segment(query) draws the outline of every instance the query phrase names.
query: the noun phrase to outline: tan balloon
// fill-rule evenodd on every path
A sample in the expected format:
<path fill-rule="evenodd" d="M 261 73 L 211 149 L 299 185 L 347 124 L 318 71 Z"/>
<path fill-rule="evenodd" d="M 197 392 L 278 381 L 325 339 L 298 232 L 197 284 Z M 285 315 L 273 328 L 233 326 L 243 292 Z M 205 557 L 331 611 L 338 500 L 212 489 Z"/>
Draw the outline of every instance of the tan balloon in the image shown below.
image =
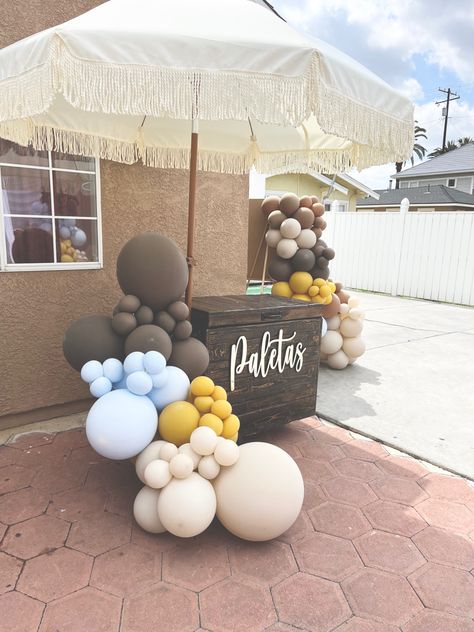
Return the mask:
<path fill-rule="evenodd" d="M 160 490 L 155 490 L 145 485 L 138 493 L 135 499 L 133 507 L 133 513 L 136 521 L 141 528 L 150 533 L 162 533 L 166 531 L 158 516 L 157 504 L 160 493 Z"/>
<path fill-rule="evenodd" d="M 274 229 L 279 229 L 282 223 L 286 218 L 286 217 L 281 211 L 277 210 L 273 211 L 272 211 L 268 217 L 269 226 Z"/>
<path fill-rule="evenodd" d="M 301 248 L 306 249 L 311 249 L 316 243 L 317 239 L 315 234 L 312 230 L 308 229 L 303 229 L 300 233 L 296 240 L 297 245 Z"/>
<path fill-rule="evenodd" d="M 251 442 L 241 446 L 239 460 L 233 466 L 223 469 L 214 482 L 217 500 L 217 516 L 221 523 L 232 533 L 241 538 L 252 541 L 266 541 L 276 538 L 289 529 L 297 518 L 301 510 L 304 494 L 304 485 L 301 473 L 295 461 L 279 447 L 264 442 Z"/>
<path fill-rule="evenodd" d="M 315 217 L 320 217 L 324 214 L 325 208 L 324 210 L 324 205 L 318 202 L 318 203 L 313 204 L 312 207 L 311 207 Z"/>
<path fill-rule="evenodd" d="M 338 331 L 341 324 L 341 320 L 340 318 L 337 314 L 326 320 L 328 321 L 327 322 L 328 330 L 331 330 Z"/>
<path fill-rule="evenodd" d="M 321 340 L 320 349 L 323 353 L 327 353 L 328 355 L 336 353 L 342 346 L 343 342 L 343 339 L 340 333 L 336 331 L 328 330 L 325 336 Z"/>
<path fill-rule="evenodd" d="M 331 318 L 339 313 L 340 307 L 340 302 L 338 296 L 333 293 L 331 303 L 327 304 L 329 305 L 324 305 L 323 316 L 327 319 Z"/>
<path fill-rule="evenodd" d="M 270 196 L 266 198 L 262 201 L 261 209 L 263 214 L 268 217 L 271 212 L 279 209 L 280 202 L 280 198 L 277 196 Z"/>
<path fill-rule="evenodd" d="M 296 253 L 298 249 L 298 245 L 294 239 L 287 239 L 285 238 L 280 240 L 278 244 L 276 249 L 278 256 L 284 259 L 289 259 Z"/>
<path fill-rule="evenodd" d="M 340 350 L 335 353 L 328 356 L 327 362 L 330 368 L 334 369 L 341 370 L 347 367 L 349 360 L 348 356 L 344 352 L 341 348 Z"/>
<path fill-rule="evenodd" d="M 340 300 L 341 304 L 347 304 L 349 299 L 350 299 L 350 295 L 344 290 L 340 289 L 342 290 L 340 290 L 336 292 L 338 297 Z M 337 283 L 336 286 L 337 288 Z"/>
<path fill-rule="evenodd" d="M 300 198 L 300 207 L 302 207 L 311 208 L 311 207 L 314 202 L 311 196 L 304 196 Z"/>
<path fill-rule="evenodd" d="M 208 455 L 201 458 L 198 468 L 198 473 L 205 478 L 209 480 L 213 480 L 219 475 L 221 467 L 214 457 L 213 455 Z"/>
<path fill-rule="evenodd" d="M 288 239 L 296 239 L 300 235 L 301 231 L 301 226 L 297 219 L 293 218 L 288 218 L 281 224 L 280 228 L 280 232 L 282 237 Z"/>
<path fill-rule="evenodd" d="M 359 336 L 354 338 L 348 338 L 344 339 L 342 347 L 343 350 L 349 358 L 357 358 L 363 355 L 365 351 L 365 344 L 362 338 Z"/>
<path fill-rule="evenodd" d="M 302 228 L 310 228 L 313 226 L 315 218 L 311 208 L 304 207 L 300 207 L 296 212 L 293 217 L 299 222 Z"/>
<path fill-rule="evenodd" d="M 279 209 L 288 217 L 292 215 L 297 211 L 300 206 L 300 201 L 299 197 L 292 193 L 287 193 L 283 195 L 280 201 Z"/>
<path fill-rule="evenodd" d="M 149 444 L 137 457 L 135 464 L 136 473 L 139 479 L 145 484 L 144 473 L 145 469 L 151 461 L 156 460 L 160 458 L 160 453 L 161 447 L 168 442 L 162 440 L 158 440 Z"/>
<path fill-rule="evenodd" d="M 363 314 L 363 312 L 360 308 L 356 307 L 352 308 L 350 308 L 348 313 L 350 318 L 357 320 L 358 319 L 362 318 Z"/>
<path fill-rule="evenodd" d="M 282 238 L 282 236 L 279 229 L 270 229 L 265 233 L 265 238 L 266 242 L 270 248 L 276 248 L 278 244 Z"/>
<path fill-rule="evenodd" d="M 355 337 L 360 335 L 363 329 L 363 324 L 361 320 L 355 320 L 351 318 L 349 318 L 342 320 L 339 331 L 346 338 L 350 338 Z"/>

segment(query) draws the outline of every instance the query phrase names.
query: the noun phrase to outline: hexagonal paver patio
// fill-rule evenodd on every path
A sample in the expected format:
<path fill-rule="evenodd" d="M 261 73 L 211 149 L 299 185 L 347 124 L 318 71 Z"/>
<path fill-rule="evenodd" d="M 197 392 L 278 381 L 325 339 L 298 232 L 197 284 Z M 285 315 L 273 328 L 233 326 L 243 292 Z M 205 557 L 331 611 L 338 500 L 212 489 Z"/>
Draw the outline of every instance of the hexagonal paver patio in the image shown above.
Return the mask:
<path fill-rule="evenodd" d="M 215 521 L 204 534 L 186 541 L 167 534 L 156 536 L 143 532 L 132 520 L 132 502 L 140 486 L 130 462 L 110 462 L 95 454 L 88 445 L 82 428 L 60 433 L 35 432 L 14 437 L 0 449 L 0 632 L 337 632 L 474 632 L 474 488 L 468 481 L 429 469 L 416 461 L 312 417 L 294 423 L 262 438 L 286 449 L 299 463 L 306 485 L 303 512 L 290 530 L 272 543 L 251 543 L 238 540 Z"/>

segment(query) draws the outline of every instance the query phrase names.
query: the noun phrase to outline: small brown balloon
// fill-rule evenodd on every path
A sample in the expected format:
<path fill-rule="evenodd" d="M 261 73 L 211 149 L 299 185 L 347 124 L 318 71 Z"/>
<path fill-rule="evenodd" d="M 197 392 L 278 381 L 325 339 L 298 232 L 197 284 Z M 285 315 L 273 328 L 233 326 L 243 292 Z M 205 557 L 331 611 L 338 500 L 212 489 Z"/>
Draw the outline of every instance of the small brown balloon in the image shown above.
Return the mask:
<path fill-rule="evenodd" d="M 175 319 L 166 311 L 161 311 L 156 314 L 154 320 L 154 324 L 160 327 L 165 330 L 169 335 L 174 331 L 176 324 Z"/>
<path fill-rule="evenodd" d="M 335 253 L 334 249 L 330 248 L 325 248 L 323 252 L 323 256 L 328 260 L 330 260 L 334 259 L 335 255 Z"/>
<path fill-rule="evenodd" d="M 300 224 L 303 229 L 308 229 L 312 227 L 314 222 L 314 215 L 310 208 L 304 207 L 300 207 L 293 216 Z"/>
<path fill-rule="evenodd" d="M 323 315 L 324 319 L 328 319 L 338 314 L 340 306 L 340 301 L 337 295 L 333 293 L 332 300 L 329 304 L 324 306 Z"/>
<path fill-rule="evenodd" d="M 270 213 L 268 217 L 268 222 L 271 228 L 275 229 L 279 229 L 284 220 L 287 219 L 285 215 L 279 210 L 275 210 Z"/>
<path fill-rule="evenodd" d="M 341 291 L 343 287 L 343 284 L 340 282 L 335 282 L 336 289 L 336 293 Z"/>
<path fill-rule="evenodd" d="M 204 374 L 209 364 L 209 354 L 207 349 L 204 344 L 195 338 L 191 337 L 188 339 L 174 342 L 173 345 L 171 357 L 169 358 L 168 365 L 175 366 L 181 369 L 187 374 L 189 379 L 192 380 L 196 377 Z"/>
<path fill-rule="evenodd" d="M 137 311 L 135 315 L 138 325 L 152 324 L 154 319 L 154 314 L 151 308 L 143 304 Z"/>
<path fill-rule="evenodd" d="M 177 301 L 170 304 L 165 310 L 173 317 L 175 321 L 183 321 L 189 318 L 189 309 L 187 305 L 182 301 Z"/>
<path fill-rule="evenodd" d="M 140 308 L 141 302 L 136 296 L 130 294 L 122 297 L 118 303 L 119 311 L 123 312 L 134 313 Z"/>
<path fill-rule="evenodd" d="M 275 281 L 288 281 L 293 271 L 292 265 L 290 260 L 281 258 L 277 256 L 275 256 L 270 263 L 268 267 L 268 273 L 271 278 Z"/>
<path fill-rule="evenodd" d="M 314 203 L 312 197 L 310 196 L 304 196 L 300 198 L 300 207 L 306 207 L 311 209 L 312 204 Z"/>
<path fill-rule="evenodd" d="M 318 203 L 319 203 L 320 200 L 319 199 L 317 196 L 311 196 L 311 199 L 313 204 Z"/>
<path fill-rule="evenodd" d="M 172 343 L 170 337 L 166 331 L 160 327 L 155 325 L 143 325 L 136 328 L 125 340 L 125 354 L 127 355 L 135 351 L 140 351 L 144 353 L 154 350 L 159 352 L 168 360 L 171 354 L 172 348 Z"/>
<path fill-rule="evenodd" d="M 323 229 L 324 219 L 321 217 L 314 217 L 314 215 L 313 214 L 314 220 L 314 224 L 315 228 L 318 228 Z"/>
<path fill-rule="evenodd" d="M 329 268 L 320 269 L 317 265 L 310 272 L 310 273 L 314 280 L 316 278 L 321 278 L 325 280 L 329 278 L 330 273 Z"/>
<path fill-rule="evenodd" d="M 315 266 L 316 259 L 314 253 L 309 249 L 299 249 L 290 261 L 293 269 L 293 271 L 297 271 L 308 272 Z"/>
<path fill-rule="evenodd" d="M 112 321 L 112 328 L 118 335 L 122 336 L 126 336 L 134 330 L 137 326 L 137 321 L 134 315 L 128 312 L 120 312 L 113 316 Z"/>
<path fill-rule="evenodd" d="M 327 267 L 329 262 L 328 261 L 324 256 L 320 256 L 319 258 L 318 256 L 317 263 L 318 267 L 322 268 L 323 269 Z"/>
<path fill-rule="evenodd" d="M 324 207 L 324 205 L 318 202 L 312 205 L 312 210 L 314 214 L 315 217 L 319 217 L 323 215 L 325 210 Z"/>
<path fill-rule="evenodd" d="M 323 230 L 324 231 L 327 227 L 327 223 L 323 218 L 322 223 L 320 227 L 322 231 Z"/>
<path fill-rule="evenodd" d="M 321 228 L 313 228 L 313 232 L 314 232 L 317 238 L 319 238 L 321 237 L 323 232 Z"/>
<path fill-rule="evenodd" d="M 324 248 L 324 247 L 317 244 L 312 248 L 313 253 L 314 253 L 316 258 L 323 256 Z"/>
<path fill-rule="evenodd" d="M 271 212 L 279 209 L 280 203 L 280 198 L 275 195 L 266 197 L 261 204 L 261 211 L 267 218 Z"/>
<path fill-rule="evenodd" d="M 342 290 L 336 291 L 336 293 L 339 299 L 341 304 L 347 304 L 350 297 L 350 296 L 346 291 L 341 289 Z M 337 283 L 336 285 L 336 290 L 337 290 Z"/>
<path fill-rule="evenodd" d="M 190 337 L 192 333 L 192 323 L 188 320 L 183 320 L 178 322 L 174 331 L 173 335 L 176 340 L 184 340 Z"/>
<path fill-rule="evenodd" d="M 326 242 L 321 239 L 320 238 L 316 244 L 316 246 L 324 246 L 322 247 L 326 248 L 328 247 L 326 243 Z"/>
<path fill-rule="evenodd" d="M 292 193 L 287 193 L 283 195 L 280 201 L 279 209 L 288 217 L 292 215 L 297 211 L 300 206 L 300 201 L 299 197 Z"/>

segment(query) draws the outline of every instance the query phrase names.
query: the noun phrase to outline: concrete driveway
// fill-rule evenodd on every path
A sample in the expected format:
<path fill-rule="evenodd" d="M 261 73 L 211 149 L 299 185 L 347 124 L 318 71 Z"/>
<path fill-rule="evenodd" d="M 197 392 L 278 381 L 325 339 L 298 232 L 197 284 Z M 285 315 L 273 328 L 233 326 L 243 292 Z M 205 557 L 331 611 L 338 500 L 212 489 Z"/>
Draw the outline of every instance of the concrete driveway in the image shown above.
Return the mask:
<path fill-rule="evenodd" d="M 367 315 L 363 334 L 367 345 L 367 353 L 355 364 L 342 371 L 334 371 L 325 366 L 321 368 L 318 392 L 317 413 L 322 417 L 378 440 L 424 460 L 474 480 L 474 309 L 430 302 L 358 292 L 350 292 L 358 296 Z"/>

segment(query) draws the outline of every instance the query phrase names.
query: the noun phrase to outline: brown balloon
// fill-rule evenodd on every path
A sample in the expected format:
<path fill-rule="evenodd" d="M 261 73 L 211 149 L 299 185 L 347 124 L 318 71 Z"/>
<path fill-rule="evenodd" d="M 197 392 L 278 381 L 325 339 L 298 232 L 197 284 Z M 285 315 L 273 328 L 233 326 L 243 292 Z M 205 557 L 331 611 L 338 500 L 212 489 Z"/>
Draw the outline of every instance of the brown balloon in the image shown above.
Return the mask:
<path fill-rule="evenodd" d="M 343 287 L 343 284 L 340 282 L 335 282 L 336 289 L 336 293 L 341 291 Z"/>
<path fill-rule="evenodd" d="M 318 240 L 321 237 L 323 232 L 321 228 L 314 228 L 312 229 L 315 234 Z"/>
<path fill-rule="evenodd" d="M 334 249 L 330 248 L 325 248 L 323 252 L 323 256 L 328 260 L 330 260 L 334 259 L 335 255 L 335 253 Z"/>
<path fill-rule="evenodd" d="M 314 280 L 316 278 L 321 278 L 325 280 L 329 278 L 330 273 L 329 268 L 320 269 L 317 265 L 310 271 L 310 273 Z"/>
<path fill-rule="evenodd" d="M 311 207 L 315 217 L 319 217 L 323 215 L 325 210 L 324 205 L 318 202 L 314 204 Z"/>
<path fill-rule="evenodd" d="M 80 371 L 85 363 L 91 360 L 102 362 L 109 358 L 116 358 L 123 361 L 124 355 L 124 347 L 122 338 L 112 330 L 111 317 L 104 315 L 88 315 L 72 322 L 67 329 L 63 341 L 63 352 L 66 360 L 75 370 Z"/>
<path fill-rule="evenodd" d="M 324 251 L 324 247 L 317 244 L 312 248 L 312 251 L 315 255 L 316 258 L 318 258 L 322 256 Z"/>
<path fill-rule="evenodd" d="M 333 293 L 332 300 L 329 304 L 324 306 L 323 315 L 324 319 L 328 319 L 338 314 L 340 306 L 340 301 L 337 295 Z"/>
<path fill-rule="evenodd" d="M 306 207 L 311 209 L 312 204 L 314 203 L 311 196 L 304 196 L 300 198 L 300 207 Z"/>
<path fill-rule="evenodd" d="M 48 231 L 38 228 L 25 228 L 27 229 L 15 231 L 15 238 L 12 245 L 12 259 L 14 263 L 49 263 L 54 261 L 53 248 L 53 241 L 52 236 Z"/>
<path fill-rule="evenodd" d="M 323 229 L 324 219 L 321 217 L 314 217 L 314 214 L 313 216 L 314 220 L 314 224 L 315 228 L 318 228 Z"/>
<path fill-rule="evenodd" d="M 350 296 L 346 291 L 341 289 L 342 290 L 337 291 L 337 283 L 336 285 L 336 293 L 339 299 L 341 304 L 347 304 L 350 297 Z"/>
<path fill-rule="evenodd" d="M 182 301 L 177 301 L 167 306 L 166 310 L 177 322 L 187 320 L 189 316 L 189 309 L 187 305 Z"/>
<path fill-rule="evenodd" d="M 171 357 L 169 358 L 168 365 L 175 366 L 181 369 L 187 374 L 189 379 L 192 380 L 196 377 L 204 374 L 209 364 L 209 354 L 207 349 L 204 344 L 195 338 L 191 337 L 188 339 L 174 342 Z"/>
<path fill-rule="evenodd" d="M 329 262 L 328 261 L 324 256 L 320 256 L 319 258 L 318 256 L 317 263 L 318 267 L 324 269 L 327 267 Z"/>
<path fill-rule="evenodd" d="M 133 238 L 126 243 L 120 252 L 117 259 L 117 279 L 122 289 L 125 294 L 132 294 L 139 298 L 141 302 L 156 311 L 179 299 L 184 294 L 188 281 L 188 267 L 184 256 L 173 241 L 163 235 L 152 233 L 144 233 Z"/>
<path fill-rule="evenodd" d="M 136 328 L 125 340 L 125 354 L 127 355 L 135 351 L 140 351 L 144 353 L 154 350 L 159 352 L 168 360 L 171 354 L 172 349 L 172 345 L 170 337 L 164 329 L 155 325 L 143 325 Z"/>
<path fill-rule="evenodd" d="M 310 208 L 304 207 L 300 207 L 293 216 L 300 224 L 303 229 L 308 229 L 312 227 L 314 222 L 314 215 Z"/>
<path fill-rule="evenodd" d="M 154 314 L 152 309 L 146 305 L 142 305 L 137 311 L 135 315 L 138 325 L 152 324 L 154 319 Z"/>
<path fill-rule="evenodd" d="M 328 247 L 326 243 L 326 242 L 321 239 L 319 239 L 316 244 L 316 246 L 324 246 L 322 247 L 326 248 Z"/>
<path fill-rule="evenodd" d="M 169 335 L 174 331 L 176 324 L 175 319 L 166 311 L 162 311 L 155 314 L 154 324 L 160 327 L 165 330 Z"/>
<path fill-rule="evenodd" d="M 137 326 L 137 320 L 133 314 L 126 312 L 119 312 L 113 316 L 112 321 L 112 327 L 117 334 L 121 336 L 128 336 Z"/>
<path fill-rule="evenodd" d="M 287 193 L 281 197 L 279 209 L 288 217 L 292 215 L 297 211 L 300 206 L 300 201 L 299 197 L 292 193 Z"/>
<path fill-rule="evenodd" d="M 275 195 L 266 197 L 261 204 L 261 210 L 266 218 L 271 212 L 279 209 L 280 205 L 280 198 Z"/>
<path fill-rule="evenodd" d="M 174 331 L 173 335 L 176 340 L 184 340 L 190 337 L 192 333 L 192 323 L 188 320 L 183 320 L 178 322 Z"/>
<path fill-rule="evenodd" d="M 141 304 L 140 300 L 136 296 L 132 295 L 124 295 L 120 300 L 118 304 L 119 311 L 124 312 L 134 313 L 140 308 Z"/>
<path fill-rule="evenodd" d="M 319 203 L 320 200 L 319 199 L 317 196 L 311 196 L 312 204 Z"/>
<path fill-rule="evenodd" d="M 324 231 L 327 227 L 327 223 L 323 218 L 322 223 L 320 227 L 322 231 L 323 230 Z"/>
<path fill-rule="evenodd" d="M 281 258 L 277 256 L 275 256 L 270 263 L 268 267 L 268 273 L 271 278 L 275 281 L 288 281 L 291 275 L 294 271 L 290 260 Z"/>
<path fill-rule="evenodd" d="M 294 271 L 299 271 L 308 272 L 312 270 L 315 265 L 316 259 L 314 253 L 309 249 L 299 249 L 291 259 L 291 264 Z"/>

